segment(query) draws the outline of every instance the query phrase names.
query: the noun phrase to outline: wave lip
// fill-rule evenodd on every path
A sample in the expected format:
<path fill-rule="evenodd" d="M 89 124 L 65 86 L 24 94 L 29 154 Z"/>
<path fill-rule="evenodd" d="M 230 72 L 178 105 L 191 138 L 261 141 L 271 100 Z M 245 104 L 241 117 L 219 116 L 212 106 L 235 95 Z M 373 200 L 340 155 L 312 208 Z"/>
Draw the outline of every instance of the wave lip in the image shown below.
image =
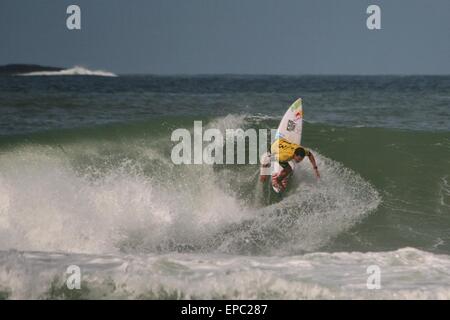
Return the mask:
<path fill-rule="evenodd" d="M 90 70 L 86 68 L 79 66 L 75 66 L 75 67 L 58 71 L 41 71 L 18 74 L 21 76 L 75 76 L 73 75 L 82 76 L 92 76 L 113 77 L 117 77 L 117 75 L 111 72 L 99 70 Z"/>

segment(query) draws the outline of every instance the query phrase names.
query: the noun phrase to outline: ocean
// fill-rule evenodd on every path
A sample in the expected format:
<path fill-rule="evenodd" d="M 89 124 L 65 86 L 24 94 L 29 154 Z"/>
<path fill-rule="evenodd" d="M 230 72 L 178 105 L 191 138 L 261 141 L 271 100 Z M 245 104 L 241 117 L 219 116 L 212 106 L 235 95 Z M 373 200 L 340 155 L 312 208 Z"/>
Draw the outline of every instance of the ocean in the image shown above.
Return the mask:
<path fill-rule="evenodd" d="M 90 76 L 10 76 L 0 77 L 0 298 L 9 299 L 450 299 L 450 76 L 253 76 L 225 75 L 173 76 L 123 75 L 116 77 Z M 174 165 L 171 160 L 171 133 L 178 128 L 192 129 L 194 121 L 202 121 L 204 126 L 221 130 L 237 128 L 274 129 L 289 105 L 299 97 L 303 98 L 304 122 L 302 143 L 315 154 L 322 177 L 317 182 L 309 163 L 304 161 L 293 177 L 290 188 L 282 198 L 274 200 L 269 188 L 258 181 L 259 165 Z M 81 289 L 69 290 L 66 285 L 67 267 L 77 265 L 81 272 Z M 379 287 L 369 288 L 370 266 L 379 268 Z"/>

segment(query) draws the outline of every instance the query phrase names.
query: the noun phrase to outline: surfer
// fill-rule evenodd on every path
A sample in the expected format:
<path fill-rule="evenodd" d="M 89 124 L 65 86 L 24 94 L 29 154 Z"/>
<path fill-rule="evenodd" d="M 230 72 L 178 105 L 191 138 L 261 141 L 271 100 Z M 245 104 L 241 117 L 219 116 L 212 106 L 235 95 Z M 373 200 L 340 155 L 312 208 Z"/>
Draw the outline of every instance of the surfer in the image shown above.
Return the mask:
<path fill-rule="evenodd" d="M 272 174 L 272 188 L 277 193 L 283 192 L 287 186 L 288 179 L 295 167 L 297 163 L 301 162 L 305 157 L 308 157 L 314 169 L 317 178 L 320 178 L 320 176 L 314 155 L 306 148 L 301 146 L 301 140 L 303 124 L 303 114 L 302 99 L 298 98 L 288 109 L 281 120 L 275 136 L 275 141 L 271 146 L 271 151 L 265 153 L 261 156 L 260 177 L 260 181 L 265 182 L 268 176 Z"/>
<path fill-rule="evenodd" d="M 278 163 L 282 169 L 280 172 L 272 175 L 272 185 L 277 189 L 281 191 L 285 191 L 287 184 L 289 175 L 291 174 L 295 166 L 295 163 L 300 163 L 307 156 L 313 166 L 314 171 L 317 178 L 321 178 L 313 153 L 306 148 L 300 145 L 288 141 L 282 138 L 279 138 L 272 144 L 270 157 Z M 260 175 L 260 181 L 262 182 L 266 181 L 268 175 Z M 266 160 L 266 166 L 268 164 Z"/>

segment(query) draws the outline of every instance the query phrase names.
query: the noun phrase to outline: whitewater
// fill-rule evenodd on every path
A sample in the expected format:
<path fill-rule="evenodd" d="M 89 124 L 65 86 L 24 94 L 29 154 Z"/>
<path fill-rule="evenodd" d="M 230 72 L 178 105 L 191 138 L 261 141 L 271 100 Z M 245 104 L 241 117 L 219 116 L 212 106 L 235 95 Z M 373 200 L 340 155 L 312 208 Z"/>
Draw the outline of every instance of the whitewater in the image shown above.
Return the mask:
<path fill-rule="evenodd" d="M 108 71 L 98 70 L 91 70 L 87 68 L 80 66 L 74 66 L 74 67 L 57 71 L 38 71 L 26 73 L 18 74 L 18 76 L 90 76 L 111 77 L 117 77 L 117 75 L 113 73 Z"/>

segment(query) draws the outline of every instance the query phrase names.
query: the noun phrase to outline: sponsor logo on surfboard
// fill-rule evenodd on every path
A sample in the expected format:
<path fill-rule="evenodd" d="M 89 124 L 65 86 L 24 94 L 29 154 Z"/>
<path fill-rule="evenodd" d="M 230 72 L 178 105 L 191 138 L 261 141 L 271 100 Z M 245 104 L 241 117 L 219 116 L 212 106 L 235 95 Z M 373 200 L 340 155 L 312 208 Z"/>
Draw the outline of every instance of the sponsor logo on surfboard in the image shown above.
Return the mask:
<path fill-rule="evenodd" d="M 287 131 L 294 131 L 296 126 L 295 122 L 291 120 L 289 120 L 286 128 Z"/>

